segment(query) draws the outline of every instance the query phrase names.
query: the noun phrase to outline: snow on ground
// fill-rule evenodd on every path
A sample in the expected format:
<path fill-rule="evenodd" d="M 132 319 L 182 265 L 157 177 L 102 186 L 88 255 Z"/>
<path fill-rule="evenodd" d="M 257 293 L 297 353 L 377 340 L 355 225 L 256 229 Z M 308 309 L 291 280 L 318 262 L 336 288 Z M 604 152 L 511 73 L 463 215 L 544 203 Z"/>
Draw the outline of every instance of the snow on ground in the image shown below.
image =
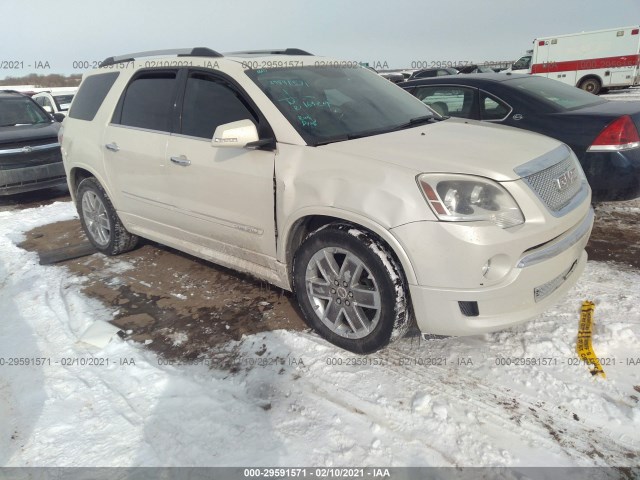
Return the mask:
<path fill-rule="evenodd" d="M 634 270 L 622 271 L 609 264 L 590 262 L 582 279 L 559 306 L 526 325 L 508 331 L 468 338 L 404 339 L 375 355 L 359 356 L 341 351 L 311 333 L 279 331 L 249 336 L 217 353 L 233 363 L 235 373 L 219 368 L 216 357 L 202 358 L 199 365 L 170 365 L 139 344 L 115 340 L 102 350 L 77 342 L 80 335 L 94 321 L 108 320 L 113 312 L 81 293 L 82 281 L 60 266 L 39 266 L 36 255 L 17 248 L 22 233 L 38 225 L 73 218 L 76 214 L 70 203 L 57 203 L 40 208 L 0 212 L 0 364 L 0 460 L 1 466 L 381 466 L 637 466 L 640 447 L 640 362 L 638 348 L 640 337 L 640 274 Z M 585 299 L 596 301 L 594 347 L 602 362 L 608 378 L 592 377 L 585 365 L 573 365 L 580 304 Z M 528 358 L 546 365 L 505 365 L 507 359 Z M 29 365 L 10 365 L 11 359 L 28 359 Z"/>
<path fill-rule="evenodd" d="M 605 98 L 608 100 L 615 100 L 628 101 L 632 100 L 635 101 L 640 100 L 640 87 L 630 87 L 630 88 L 618 90 L 612 90 L 605 94 L 599 95 L 603 98 Z"/>

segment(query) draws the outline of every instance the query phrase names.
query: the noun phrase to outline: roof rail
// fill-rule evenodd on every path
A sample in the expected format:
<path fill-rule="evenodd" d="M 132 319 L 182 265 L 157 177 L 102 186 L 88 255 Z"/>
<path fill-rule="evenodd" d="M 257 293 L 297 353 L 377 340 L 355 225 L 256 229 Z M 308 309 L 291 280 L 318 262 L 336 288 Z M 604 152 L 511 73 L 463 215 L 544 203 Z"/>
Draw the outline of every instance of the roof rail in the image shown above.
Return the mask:
<path fill-rule="evenodd" d="M 284 49 L 262 50 L 240 51 L 226 53 L 226 55 L 232 56 L 233 55 L 296 55 L 313 56 L 313 54 L 304 50 L 296 48 L 288 48 Z"/>
<path fill-rule="evenodd" d="M 223 55 L 211 49 L 204 47 L 194 47 L 196 48 L 173 49 L 148 51 L 126 54 L 118 56 L 113 56 L 107 58 L 99 65 L 103 67 L 125 62 L 129 62 L 138 58 L 158 56 L 170 56 L 174 55 L 180 57 L 188 56 L 211 57 L 223 57 Z"/>

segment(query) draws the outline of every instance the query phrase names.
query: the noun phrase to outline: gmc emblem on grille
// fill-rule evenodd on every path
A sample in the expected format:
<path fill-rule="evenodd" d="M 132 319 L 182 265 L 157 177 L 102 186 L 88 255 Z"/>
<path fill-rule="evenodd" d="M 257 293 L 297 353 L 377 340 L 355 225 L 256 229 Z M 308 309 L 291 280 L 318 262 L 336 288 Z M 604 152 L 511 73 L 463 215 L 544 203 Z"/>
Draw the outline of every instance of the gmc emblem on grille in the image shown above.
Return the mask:
<path fill-rule="evenodd" d="M 567 171 L 557 178 L 555 180 L 555 184 L 559 191 L 562 191 L 566 189 L 571 185 L 578 179 L 578 175 L 575 167 Z"/>

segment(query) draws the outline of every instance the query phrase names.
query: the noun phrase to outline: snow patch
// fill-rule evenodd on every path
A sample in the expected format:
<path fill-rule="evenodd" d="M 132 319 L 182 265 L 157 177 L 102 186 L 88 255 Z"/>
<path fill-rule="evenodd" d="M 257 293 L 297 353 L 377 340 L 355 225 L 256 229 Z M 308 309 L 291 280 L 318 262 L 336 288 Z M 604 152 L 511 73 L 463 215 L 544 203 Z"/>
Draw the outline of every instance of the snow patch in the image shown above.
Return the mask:
<path fill-rule="evenodd" d="M 0 357 L 30 359 L 31 364 L 0 369 L 0 465 L 6 466 L 452 466 L 635 466 L 640 448 L 639 425 L 640 367 L 628 361 L 637 358 L 640 339 L 640 273 L 620 270 L 603 263 L 589 262 L 580 281 L 558 305 L 529 323 L 506 331 L 466 338 L 404 338 L 375 355 L 361 356 L 340 350 L 315 335 L 304 332 L 277 331 L 247 336 L 224 347 L 226 353 L 232 353 L 233 372 L 201 365 L 171 365 L 134 342 L 112 342 L 102 349 L 80 345 L 78 338 L 92 322 L 111 319 L 114 310 L 82 295 L 82 281 L 60 266 L 39 266 L 36 255 L 16 247 L 26 231 L 39 225 L 76 217 L 72 203 L 64 203 L 20 211 L 0 212 Z M 598 356 L 611 362 L 603 364 L 608 379 L 590 377 L 588 367 L 576 361 L 575 347 L 580 305 L 585 298 L 596 302 L 593 344 Z M 506 364 L 503 359 L 551 360 L 552 363 Z M 174 331 L 173 343 L 186 345 L 187 336 Z M 128 268 L 114 260 L 113 268 Z"/>

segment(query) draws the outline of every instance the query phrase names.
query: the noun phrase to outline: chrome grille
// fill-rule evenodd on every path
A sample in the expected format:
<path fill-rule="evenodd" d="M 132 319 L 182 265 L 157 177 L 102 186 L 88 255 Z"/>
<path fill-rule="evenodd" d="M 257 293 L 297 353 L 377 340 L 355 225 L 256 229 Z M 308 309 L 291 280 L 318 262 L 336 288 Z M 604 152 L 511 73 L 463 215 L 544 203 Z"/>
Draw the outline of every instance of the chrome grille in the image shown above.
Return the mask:
<path fill-rule="evenodd" d="M 50 137 L 34 139 L 34 138 L 23 139 L 19 141 L 9 142 L 0 143 L 0 154 L 2 150 L 21 148 L 27 146 L 31 146 L 31 147 L 51 144 L 59 142 L 57 136 L 52 136 Z"/>
<path fill-rule="evenodd" d="M 34 149 L 22 152 L 18 149 L 6 150 L 0 149 L 0 170 L 6 170 L 17 169 L 42 165 L 62 162 L 61 150 L 57 142 L 49 148 L 45 145 L 32 147 Z"/>
<path fill-rule="evenodd" d="M 568 278 L 574 271 L 578 263 L 577 259 L 570 267 L 558 276 L 552 280 L 544 284 L 539 286 L 534 289 L 534 301 L 538 302 L 550 295 L 558 289 Z"/>
<path fill-rule="evenodd" d="M 570 152 L 569 155 L 558 163 L 542 170 L 524 177 L 523 178 L 539 197 L 551 212 L 558 212 L 567 206 L 583 187 L 584 177 L 580 166 Z"/>

